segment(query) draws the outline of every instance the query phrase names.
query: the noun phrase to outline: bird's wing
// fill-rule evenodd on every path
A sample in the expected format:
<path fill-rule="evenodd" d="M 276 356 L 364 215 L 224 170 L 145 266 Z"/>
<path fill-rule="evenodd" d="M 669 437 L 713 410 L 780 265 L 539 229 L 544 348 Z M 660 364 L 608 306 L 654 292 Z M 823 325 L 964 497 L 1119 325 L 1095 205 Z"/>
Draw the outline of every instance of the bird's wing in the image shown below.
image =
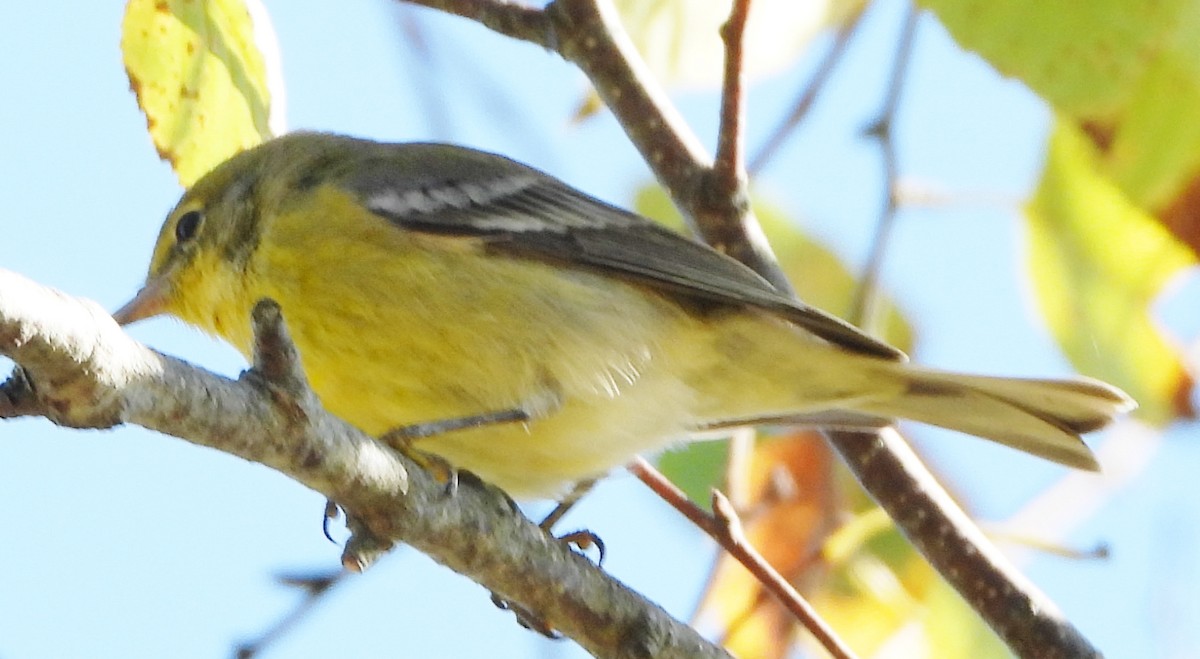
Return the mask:
<path fill-rule="evenodd" d="M 338 185 L 353 192 L 371 210 L 406 230 L 481 238 L 493 249 L 528 258 L 548 260 L 618 276 L 669 294 L 721 305 L 758 308 L 777 315 L 830 342 L 850 350 L 894 360 L 904 359 L 903 353 L 842 320 L 784 295 L 751 269 L 705 245 L 682 236 L 647 219 L 592 198 L 543 173 L 495 155 L 439 144 L 407 144 L 393 147 L 409 151 L 401 158 L 385 152 L 336 176 Z"/>

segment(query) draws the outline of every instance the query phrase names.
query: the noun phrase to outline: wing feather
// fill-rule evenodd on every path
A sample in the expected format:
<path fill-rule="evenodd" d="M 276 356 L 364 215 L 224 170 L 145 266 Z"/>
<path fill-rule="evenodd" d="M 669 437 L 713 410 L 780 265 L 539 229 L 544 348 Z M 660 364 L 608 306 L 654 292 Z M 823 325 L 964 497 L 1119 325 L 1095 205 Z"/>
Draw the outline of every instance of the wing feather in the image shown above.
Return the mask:
<path fill-rule="evenodd" d="M 336 176 L 339 185 L 354 192 L 375 213 L 408 230 L 486 239 L 491 248 L 518 256 L 552 261 L 621 277 L 670 294 L 721 305 L 756 308 L 778 315 L 827 341 L 850 350 L 894 360 L 905 359 L 903 353 L 842 320 L 788 297 L 742 263 L 640 216 L 592 198 L 547 175 L 500 156 L 442 144 L 383 145 L 364 167 L 348 168 Z"/>

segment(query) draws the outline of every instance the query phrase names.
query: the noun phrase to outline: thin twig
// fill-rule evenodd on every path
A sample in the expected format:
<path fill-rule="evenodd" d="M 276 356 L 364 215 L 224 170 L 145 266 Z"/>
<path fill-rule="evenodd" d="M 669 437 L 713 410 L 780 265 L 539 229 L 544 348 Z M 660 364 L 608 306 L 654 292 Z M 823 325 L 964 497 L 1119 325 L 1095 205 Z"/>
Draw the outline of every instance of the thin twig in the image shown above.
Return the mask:
<path fill-rule="evenodd" d="M 735 0 L 728 21 L 721 27 L 721 35 L 725 45 L 725 58 L 718 139 L 712 177 L 719 191 L 727 196 L 737 195 L 745 190 L 746 178 L 744 158 L 745 115 L 746 105 L 744 85 L 744 41 L 751 0 Z"/>
<path fill-rule="evenodd" d="M 841 432 L 829 435 L 862 484 L 921 553 L 1020 657 L 1098 657 L 1098 652 L 1035 586 L 1027 581 L 946 493 L 895 430 L 889 429 L 877 435 Z M 916 4 L 910 2 L 898 40 L 889 81 L 879 115 L 864 131 L 879 142 L 884 178 L 883 202 L 850 319 L 869 328 L 874 322 L 872 310 L 878 299 L 878 277 L 897 214 L 899 167 L 892 133 L 902 94 L 920 15 Z"/>
<path fill-rule="evenodd" d="M 236 659 L 250 659 L 259 656 L 282 638 L 288 632 L 304 620 L 336 585 L 345 580 L 351 573 L 346 571 L 341 571 L 328 575 L 304 576 L 280 576 L 279 581 L 284 584 L 303 589 L 303 597 L 297 605 L 272 625 L 255 640 L 239 644 L 235 652 Z"/>
<path fill-rule="evenodd" d="M 869 249 L 867 261 L 852 305 L 849 320 L 861 327 L 871 328 L 877 319 L 872 311 L 878 297 L 878 278 L 894 226 L 898 208 L 897 188 L 899 176 L 899 166 L 892 132 L 906 78 L 907 68 L 911 58 L 920 13 L 915 4 L 910 3 L 897 45 L 884 102 L 875 120 L 870 123 L 864 132 L 878 143 L 881 152 L 884 186 L 883 201 Z"/>
<path fill-rule="evenodd" d="M 690 500 L 685 493 L 640 456 L 627 469 L 659 496 L 712 538 L 732 557 L 740 563 L 810 631 L 823 648 L 837 659 L 852 659 L 855 654 L 835 633 L 795 588 L 767 562 L 743 536 L 736 512 L 729 500 L 717 491 L 713 492 L 714 515 L 707 513 Z"/>
<path fill-rule="evenodd" d="M 865 7 L 858 10 L 839 28 L 833 40 L 813 75 L 803 87 L 788 116 L 781 121 L 764 142 L 757 154 L 752 158 L 748 167 L 748 173 L 752 177 L 762 171 L 782 146 L 787 139 L 804 120 L 845 52 L 865 13 Z"/>
<path fill-rule="evenodd" d="M 746 111 L 744 57 L 745 34 L 752 0 L 734 0 L 729 17 L 720 30 L 725 46 L 725 59 L 717 150 L 711 173 L 713 192 L 739 206 L 735 211 L 742 221 L 737 224 L 742 240 L 746 235 L 744 223 L 753 220 L 748 217 L 749 200 L 747 188 L 748 178 L 745 168 L 745 115 Z M 713 515 L 705 515 L 708 521 L 705 527 L 730 555 L 743 564 L 769 592 L 773 593 L 833 657 L 850 657 L 854 654 L 798 592 L 745 538 L 735 508 L 723 494 L 713 490 Z M 650 476 L 658 476 L 654 481 L 662 485 L 667 479 L 639 458 L 637 473 L 649 484 Z M 752 443 L 748 435 L 739 434 L 731 440 L 730 451 L 743 453 Z M 673 485 L 669 490 L 655 489 L 661 496 L 666 492 L 677 509 L 685 502 L 690 503 Z M 703 514 L 698 508 L 693 507 L 693 514 Z"/>

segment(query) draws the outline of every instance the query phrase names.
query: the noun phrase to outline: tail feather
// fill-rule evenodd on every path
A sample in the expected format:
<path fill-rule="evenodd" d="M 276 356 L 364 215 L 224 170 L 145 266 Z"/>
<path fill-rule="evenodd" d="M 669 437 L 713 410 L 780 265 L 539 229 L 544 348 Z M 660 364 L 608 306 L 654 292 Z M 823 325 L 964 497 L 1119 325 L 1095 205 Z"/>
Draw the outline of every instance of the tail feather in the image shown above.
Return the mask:
<path fill-rule="evenodd" d="M 1079 435 L 1105 426 L 1118 415 L 1134 408 L 1136 404 L 1121 391 L 1101 382 L 1087 379 L 1067 380 L 1022 379 L 966 375 L 924 369 L 910 365 L 889 365 L 893 376 L 898 371 L 908 384 L 905 395 L 864 401 L 857 411 L 873 415 L 908 419 L 985 438 L 1076 468 L 1098 470 L 1095 457 Z"/>
<path fill-rule="evenodd" d="M 797 333 L 794 327 L 743 314 L 729 314 L 717 319 L 717 332 L 704 331 L 714 345 L 704 355 L 718 355 L 720 359 L 705 359 L 688 352 L 688 384 L 694 391 L 698 417 L 694 421 L 698 430 L 765 423 L 792 423 L 859 430 L 878 428 L 903 418 L 986 438 L 1056 462 L 1083 469 L 1097 470 L 1096 459 L 1079 435 L 1101 428 L 1136 404 L 1117 388 L 1089 379 L 1055 380 L 990 377 L 945 372 L 837 349 Z"/>

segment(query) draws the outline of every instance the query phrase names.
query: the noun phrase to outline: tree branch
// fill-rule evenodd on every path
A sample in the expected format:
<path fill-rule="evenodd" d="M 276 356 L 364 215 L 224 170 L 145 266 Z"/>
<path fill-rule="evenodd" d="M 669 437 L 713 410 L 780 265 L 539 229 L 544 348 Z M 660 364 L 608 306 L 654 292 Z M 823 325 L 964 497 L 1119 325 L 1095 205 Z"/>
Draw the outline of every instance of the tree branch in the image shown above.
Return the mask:
<path fill-rule="evenodd" d="M 1064 616 L 1054 603 L 1022 575 L 982 532 L 936 480 L 908 445 L 894 429 L 889 428 L 878 434 L 841 432 L 830 435 L 843 459 L 872 495 L 914 545 L 990 626 L 1018 657 L 1045 659 L 1073 659 L 1101 655 Z M 884 496 L 875 495 L 875 489 L 885 492 Z"/>
<path fill-rule="evenodd" d="M 8 271 L 0 270 L 0 353 L 19 364 L 18 372 L 0 387 L 0 419 L 37 414 L 69 427 L 107 428 L 130 422 L 267 465 L 341 504 L 355 532 L 342 562 L 349 566 L 371 562 L 354 547 L 381 549 L 402 541 L 491 590 L 500 597 L 544 617 L 544 621 L 596 655 L 616 657 L 728 657 L 726 653 L 538 528 L 515 509 L 505 494 L 467 478 L 454 495 L 412 461 L 325 412 L 303 379 L 276 305 L 264 302 L 255 307 L 256 366 L 234 381 L 158 353 L 129 338 L 100 306 L 52 291 Z"/>
<path fill-rule="evenodd" d="M 507 0 L 431 0 L 427 2 L 411 2 L 411 4 L 424 5 L 444 12 L 473 20 L 486 26 L 497 33 L 516 39 L 531 42 L 550 50 L 555 50 L 557 46 L 553 28 L 546 12 L 540 9 L 520 3 Z"/>

